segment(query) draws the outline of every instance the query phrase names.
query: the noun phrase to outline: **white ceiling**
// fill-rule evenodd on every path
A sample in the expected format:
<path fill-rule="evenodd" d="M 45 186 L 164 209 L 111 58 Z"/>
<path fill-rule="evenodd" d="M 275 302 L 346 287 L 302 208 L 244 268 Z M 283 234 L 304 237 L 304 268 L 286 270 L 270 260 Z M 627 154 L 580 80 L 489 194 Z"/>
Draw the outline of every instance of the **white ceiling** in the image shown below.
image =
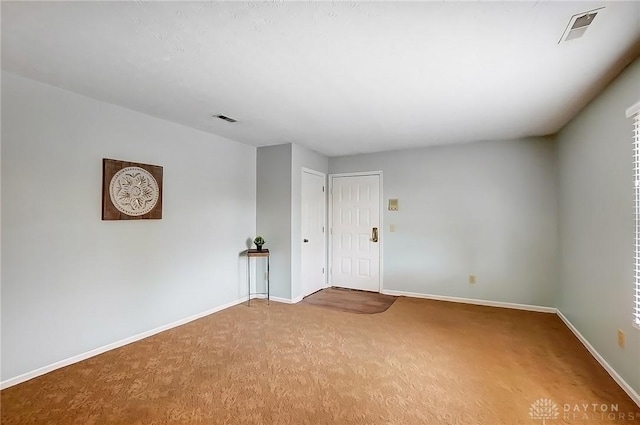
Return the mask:
<path fill-rule="evenodd" d="M 640 52 L 640 3 L 636 2 L 367 2 L 49 2 L 2 2 L 2 69 L 105 101 L 256 146 L 294 142 L 331 156 L 441 144 L 554 134 Z M 604 6 L 583 38 L 557 44 L 572 15 Z M 211 117 L 219 112 L 239 120 L 234 125 Z"/>

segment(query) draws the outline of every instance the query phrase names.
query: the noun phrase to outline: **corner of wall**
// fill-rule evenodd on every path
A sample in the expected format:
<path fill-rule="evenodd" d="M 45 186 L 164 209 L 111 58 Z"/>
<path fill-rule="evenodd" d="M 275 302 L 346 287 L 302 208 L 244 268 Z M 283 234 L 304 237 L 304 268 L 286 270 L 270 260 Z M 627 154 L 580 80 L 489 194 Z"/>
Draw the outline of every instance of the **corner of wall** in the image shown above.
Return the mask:
<path fill-rule="evenodd" d="M 264 237 L 271 254 L 270 284 L 272 296 L 287 299 L 291 299 L 291 174 L 292 144 L 283 144 L 259 147 L 257 151 L 256 232 Z M 257 268 L 256 276 L 264 276 L 263 269 Z M 264 279 L 255 279 L 261 281 L 264 285 Z"/>

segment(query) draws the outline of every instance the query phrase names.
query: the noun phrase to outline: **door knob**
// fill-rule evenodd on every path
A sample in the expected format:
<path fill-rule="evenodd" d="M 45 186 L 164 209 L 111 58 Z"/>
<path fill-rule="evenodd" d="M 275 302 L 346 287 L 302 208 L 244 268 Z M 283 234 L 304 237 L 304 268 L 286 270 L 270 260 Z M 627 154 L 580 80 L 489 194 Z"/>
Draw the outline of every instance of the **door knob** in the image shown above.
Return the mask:
<path fill-rule="evenodd" d="M 377 227 L 373 227 L 372 230 L 372 239 L 371 237 L 372 242 L 378 242 L 378 229 Z"/>
<path fill-rule="evenodd" d="M 304 240 L 303 238 L 303 242 L 305 243 L 308 243 L 309 241 L 309 240 L 305 238 Z"/>

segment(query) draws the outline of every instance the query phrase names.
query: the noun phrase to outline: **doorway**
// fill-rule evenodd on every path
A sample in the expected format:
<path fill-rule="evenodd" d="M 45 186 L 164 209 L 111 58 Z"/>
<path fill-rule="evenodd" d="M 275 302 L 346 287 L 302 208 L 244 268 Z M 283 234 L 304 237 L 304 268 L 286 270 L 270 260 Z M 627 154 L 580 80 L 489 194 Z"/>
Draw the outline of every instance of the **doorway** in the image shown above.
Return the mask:
<path fill-rule="evenodd" d="M 381 225 L 381 172 L 337 174 L 330 176 L 330 255 L 330 267 L 329 282 L 331 286 L 378 292 L 381 288 L 381 251 L 382 238 Z"/>
<path fill-rule="evenodd" d="M 307 169 L 303 169 L 301 187 L 301 234 L 302 238 L 301 257 L 301 288 L 303 297 L 326 287 L 326 244 L 325 231 L 326 211 L 325 174 Z"/>

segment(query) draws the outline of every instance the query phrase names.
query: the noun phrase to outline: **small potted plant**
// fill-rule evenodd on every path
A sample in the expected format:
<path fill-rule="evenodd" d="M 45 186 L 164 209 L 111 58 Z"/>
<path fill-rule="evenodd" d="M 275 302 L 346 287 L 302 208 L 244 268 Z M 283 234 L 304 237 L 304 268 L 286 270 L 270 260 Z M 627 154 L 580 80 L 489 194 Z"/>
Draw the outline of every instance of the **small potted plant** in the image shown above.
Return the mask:
<path fill-rule="evenodd" d="M 262 250 L 262 248 L 265 243 L 265 241 L 262 236 L 257 236 L 254 240 L 253 242 L 256 246 L 258 250 Z"/>

